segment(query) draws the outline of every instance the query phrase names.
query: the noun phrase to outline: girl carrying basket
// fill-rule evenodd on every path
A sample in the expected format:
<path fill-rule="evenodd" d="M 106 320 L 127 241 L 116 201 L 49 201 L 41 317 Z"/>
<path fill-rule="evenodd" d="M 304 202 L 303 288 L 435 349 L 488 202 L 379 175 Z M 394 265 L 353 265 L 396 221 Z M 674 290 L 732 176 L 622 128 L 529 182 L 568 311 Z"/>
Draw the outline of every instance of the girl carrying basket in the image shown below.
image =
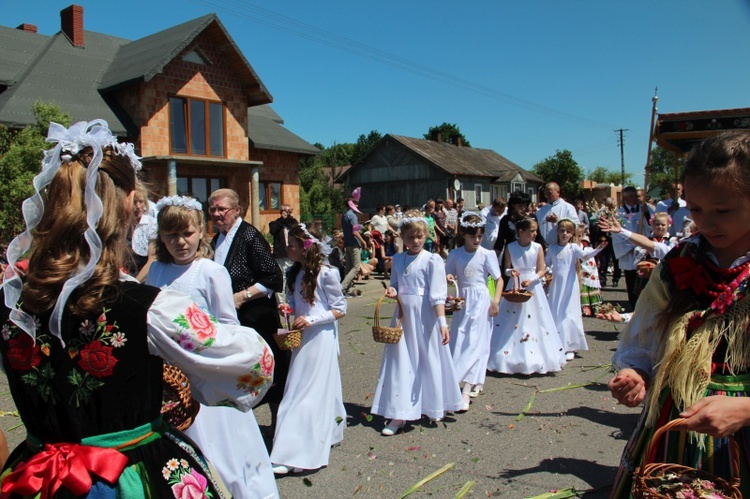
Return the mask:
<path fill-rule="evenodd" d="M 450 334 L 444 310 L 447 289 L 444 263 L 441 257 L 423 249 L 428 230 L 427 222 L 417 210 L 408 213 L 399 223 L 405 251 L 394 256 L 390 284 L 385 295 L 391 298 L 398 296 L 403 318 L 403 336 L 398 343 L 385 345 L 371 412 L 391 420 L 382 431 L 383 436 L 391 436 L 404 427 L 406 421 L 417 420 L 424 414 L 434 421 L 442 419 L 447 412 L 460 410 L 463 405 L 456 374 L 448 345 Z M 399 312 L 394 313 L 394 326 Z"/>
<path fill-rule="evenodd" d="M 472 393 L 475 397 L 481 392 L 485 381 L 492 329 L 492 319 L 497 316 L 503 287 L 497 283 L 501 276 L 497 257 L 494 251 L 482 247 L 481 242 L 484 234 L 485 218 L 479 214 L 465 211 L 460 220 L 458 241 L 459 247 L 450 253 L 446 262 L 447 280 L 451 282 L 457 279 L 459 295 L 465 299 L 464 308 L 454 312 L 451 327 L 450 347 L 459 381 L 463 382 L 462 397 L 462 410 L 468 410 Z M 491 297 L 486 283 L 488 276 L 495 280 L 495 296 Z"/>
<path fill-rule="evenodd" d="M 643 462 L 645 448 L 655 429 L 678 417 L 686 418 L 681 427 L 689 432 L 685 438 L 666 439 L 657 450 L 658 460 L 709 470 L 718 477 L 728 480 L 731 474 L 728 435 L 734 435 L 739 445 L 742 497 L 750 497 L 750 486 L 747 449 L 750 440 L 750 300 L 750 132 L 733 131 L 707 138 L 695 146 L 686 161 L 682 175 L 687 205 L 700 234 L 679 243 L 654 270 L 636 305 L 633 317 L 622 333 L 613 363 L 618 372 L 609 384 L 612 395 L 621 403 L 634 408 L 645 401 L 644 412 L 626 447 L 611 497 L 629 497 L 633 470 Z"/>

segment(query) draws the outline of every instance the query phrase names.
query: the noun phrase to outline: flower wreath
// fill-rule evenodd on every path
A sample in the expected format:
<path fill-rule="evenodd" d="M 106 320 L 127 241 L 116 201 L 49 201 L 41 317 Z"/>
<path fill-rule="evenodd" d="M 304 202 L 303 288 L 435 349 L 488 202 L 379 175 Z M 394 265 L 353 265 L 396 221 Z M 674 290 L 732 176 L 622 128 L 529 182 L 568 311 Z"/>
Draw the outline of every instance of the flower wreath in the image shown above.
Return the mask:
<path fill-rule="evenodd" d="M 164 197 L 157 202 L 156 207 L 157 212 L 167 206 L 181 206 L 185 208 L 202 212 L 203 208 L 201 203 L 196 199 L 186 196 L 178 196 L 174 196 Z"/>

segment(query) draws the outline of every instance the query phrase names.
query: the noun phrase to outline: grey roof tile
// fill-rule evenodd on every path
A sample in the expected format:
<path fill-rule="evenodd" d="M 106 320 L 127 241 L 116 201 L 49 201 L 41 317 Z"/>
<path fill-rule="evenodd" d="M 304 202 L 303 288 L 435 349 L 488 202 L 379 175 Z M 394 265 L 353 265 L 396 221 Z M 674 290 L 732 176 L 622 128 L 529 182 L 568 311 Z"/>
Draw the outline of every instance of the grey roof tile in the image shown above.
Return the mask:
<path fill-rule="evenodd" d="M 288 130 L 280 124 L 278 120 L 273 118 L 272 116 L 280 117 L 270 108 L 263 110 L 257 110 L 254 108 L 250 108 L 248 114 L 248 137 L 254 148 L 284 151 L 310 155 L 318 155 L 321 151 L 298 136 Z"/>

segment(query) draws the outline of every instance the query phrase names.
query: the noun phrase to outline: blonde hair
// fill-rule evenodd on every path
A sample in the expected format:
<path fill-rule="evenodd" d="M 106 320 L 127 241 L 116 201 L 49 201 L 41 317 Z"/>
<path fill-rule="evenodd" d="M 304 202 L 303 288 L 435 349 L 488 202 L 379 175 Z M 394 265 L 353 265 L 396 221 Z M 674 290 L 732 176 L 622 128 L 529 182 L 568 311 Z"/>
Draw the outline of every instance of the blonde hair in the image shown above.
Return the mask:
<path fill-rule="evenodd" d="M 166 245 L 161 238 L 162 234 L 177 232 L 185 230 L 192 224 L 203 234 L 199 243 L 198 249 L 195 255 L 195 259 L 204 258 L 211 258 L 213 254 L 210 244 L 205 240 L 205 223 L 203 212 L 183 206 L 166 205 L 160 210 L 157 217 L 159 237 L 155 239 L 155 247 L 156 259 L 161 262 L 171 263 L 175 260 L 169 252 Z"/>
<path fill-rule="evenodd" d="M 53 308 L 64 284 L 77 269 L 81 268 L 90 257 L 90 248 L 83 235 L 88 228 L 86 206 L 84 200 L 86 185 L 86 168 L 93 157 L 93 149 L 87 148 L 68 161 L 64 161 L 46 190 L 45 197 L 45 210 L 39 223 L 34 230 L 29 259 L 29 271 L 20 297 L 25 308 L 37 315 Z M 88 315 L 100 312 L 103 306 L 116 300 L 119 293 L 118 283 L 127 249 L 125 239 L 128 223 L 132 214 L 132 208 L 126 201 L 131 192 L 136 189 L 136 176 L 128 156 L 114 154 L 110 147 L 106 147 L 97 174 L 95 190 L 102 202 L 103 211 L 96 228 L 102 244 L 102 253 L 91 278 L 76 288 L 67 304 L 68 309 L 76 315 Z"/>
<path fill-rule="evenodd" d="M 579 242 L 575 239 L 579 238 L 578 233 L 578 228 L 574 222 L 566 219 L 558 221 L 557 226 L 557 230 L 561 227 L 566 227 L 570 229 L 573 235 L 572 242 Z M 558 245 L 560 242 L 559 237 L 558 235 L 557 241 Z"/>
<path fill-rule="evenodd" d="M 418 210 L 410 210 L 404 214 L 404 219 L 419 219 L 417 220 L 408 220 L 403 223 L 399 229 L 403 237 L 407 235 L 407 234 L 416 230 L 421 230 L 426 236 L 429 229 L 423 213 Z"/>
<path fill-rule="evenodd" d="M 663 219 L 663 220 L 668 226 L 671 225 L 671 218 L 669 214 L 665 212 L 657 212 L 652 218 L 652 223 L 658 219 Z"/>

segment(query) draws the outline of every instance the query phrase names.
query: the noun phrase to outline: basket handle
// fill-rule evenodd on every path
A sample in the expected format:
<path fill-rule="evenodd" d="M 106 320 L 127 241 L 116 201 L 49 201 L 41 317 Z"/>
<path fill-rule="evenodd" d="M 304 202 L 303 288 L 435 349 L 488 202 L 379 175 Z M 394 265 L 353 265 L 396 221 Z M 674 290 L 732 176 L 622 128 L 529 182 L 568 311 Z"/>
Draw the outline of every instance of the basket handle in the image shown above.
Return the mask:
<path fill-rule="evenodd" d="M 657 446 L 662 437 L 670 430 L 677 430 L 686 431 L 681 427 L 684 423 L 686 418 L 677 418 L 656 429 L 647 448 L 642 467 L 652 463 L 651 456 L 655 454 Z M 739 486 L 740 482 L 739 457 L 739 447 L 733 435 L 729 435 L 728 440 L 730 447 L 730 469 L 731 475 L 730 484 L 734 486 Z"/>
<path fill-rule="evenodd" d="M 386 297 L 386 293 L 384 293 L 376 303 L 374 315 L 374 322 L 373 327 L 380 327 L 380 309 L 382 302 Z M 401 305 L 400 300 L 396 296 L 396 300 L 398 307 L 399 314 L 397 326 L 398 328 L 401 324 L 403 314 Z"/>
<path fill-rule="evenodd" d="M 519 290 L 521 289 L 520 280 L 520 275 L 514 275 L 513 278 L 513 291 Z"/>

